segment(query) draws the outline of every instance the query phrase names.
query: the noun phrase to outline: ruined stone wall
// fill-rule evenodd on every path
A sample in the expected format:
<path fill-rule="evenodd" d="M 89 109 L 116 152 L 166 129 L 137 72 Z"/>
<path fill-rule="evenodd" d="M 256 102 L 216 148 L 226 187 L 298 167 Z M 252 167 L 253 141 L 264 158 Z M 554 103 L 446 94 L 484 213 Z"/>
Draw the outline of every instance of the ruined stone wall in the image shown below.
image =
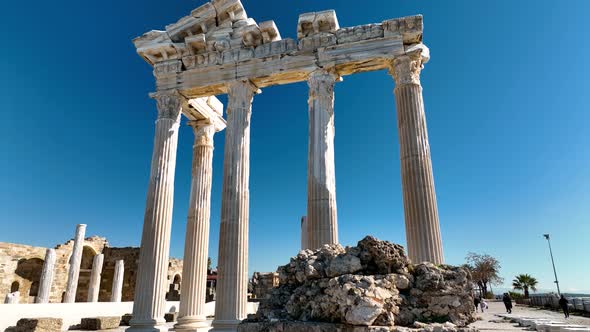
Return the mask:
<path fill-rule="evenodd" d="M 168 290 L 165 298 L 169 301 L 180 301 L 180 284 L 182 280 L 182 273 L 183 261 L 179 259 L 174 258 L 170 258 L 168 270 L 168 274 L 167 279 L 169 284 L 168 286 Z"/>
<path fill-rule="evenodd" d="M 124 259 L 124 273 L 122 295 L 122 301 L 133 301 L 139 258 L 139 248 L 133 247 L 117 248 L 109 247 L 107 239 L 97 236 L 93 236 L 85 239 L 83 254 L 76 297 L 76 302 L 86 302 L 88 293 L 88 286 L 93 258 L 96 254 L 104 253 L 104 260 L 99 295 L 99 301 L 110 301 L 115 264 L 116 260 Z M 0 242 L 0 302 L 4 300 L 5 296 L 13 290 L 13 283 L 18 286 L 20 294 L 20 303 L 34 303 L 47 248 Z M 56 259 L 54 277 L 48 302 L 55 303 L 62 302 L 62 298 L 66 288 L 69 266 L 69 260 L 73 247 L 73 239 L 56 246 Z M 167 289 L 174 289 L 172 296 L 178 300 L 180 292 L 180 284 L 182 273 L 182 260 L 170 258 Z M 174 284 L 175 275 L 179 281 Z"/>
<path fill-rule="evenodd" d="M 3 300 L 6 295 L 15 289 L 13 283 L 18 283 L 18 290 L 20 293 L 20 303 L 34 303 L 37 292 L 42 269 L 47 248 L 17 244 L 0 242 L 0 300 Z M 65 292 L 67 281 L 67 275 L 69 267 L 69 260 L 73 247 L 73 239 L 55 247 L 56 255 L 55 272 L 49 298 L 49 302 L 61 302 L 63 293 Z M 108 243 L 106 239 L 94 236 L 85 239 L 85 243 L 86 251 L 95 254 L 101 252 Z M 87 295 L 87 279 L 90 277 L 84 277 L 85 270 L 81 275 L 78 289 L 80 293 L 79 296 L 84 298 L 84 302 Z M 86 287 L 83 286 L 86 281 Z"/>

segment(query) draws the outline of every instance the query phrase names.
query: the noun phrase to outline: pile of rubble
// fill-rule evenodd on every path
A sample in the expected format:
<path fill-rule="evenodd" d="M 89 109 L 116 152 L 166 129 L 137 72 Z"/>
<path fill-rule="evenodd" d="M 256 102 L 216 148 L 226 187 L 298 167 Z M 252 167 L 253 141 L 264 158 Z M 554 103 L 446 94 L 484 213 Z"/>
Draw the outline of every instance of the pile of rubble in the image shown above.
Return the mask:
<path fill-rule="evenodd" d="M 368 236 L 359 242 L 356 247 L 343 247 L 339 245 L 326 245 L 317 251 L 303 250 L 286 265 L 278 268 L 279 284 L 261 303 L 257 312 L 240 325 L 239 331 L 348 331 L 406 331 L 410 328 L 425 331 L 468 331 L 464 327 L 475 320 L 470 273 L 466 268 L 443 265 L 439 266 L 428 263 L 412 264 L 407 257 L 402 246 Z"/>

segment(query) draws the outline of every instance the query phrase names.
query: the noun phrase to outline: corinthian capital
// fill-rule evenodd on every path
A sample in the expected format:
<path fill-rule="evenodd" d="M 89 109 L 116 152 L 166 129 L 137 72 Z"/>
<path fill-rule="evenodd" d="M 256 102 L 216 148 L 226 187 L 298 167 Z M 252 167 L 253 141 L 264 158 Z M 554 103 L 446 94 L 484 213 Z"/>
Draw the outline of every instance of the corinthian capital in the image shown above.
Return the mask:
<path fill-rule="evenodd" d="M 422 57 L 413 55 L 403 55 L 394 59 L 390 68 L 390 74 L 394 77 L 396 85 L 411 84 L 420 84 L 420 73 L 423 67 L 423 62 Z"/>
<path fill-rule="evenodd" d="M 227 85 L 228 93 L 228 103 L 227 112 L 228 114 L 235 110 L 250 110 L 252 102 L 253 96 L 261 91 L 251 82 L 247 80 L 243 81 L 236 81 L 231 83 Z"/>
<path fill-rule="evenodd" d="M 183 106 L 186 102 L 185 98 L 177 92 L 176 91 L 172 92 L 159 92 L 149 95 L 157 101 L 158 115 L 158 119 L 170 119 L 174 120 L 179 121 L 181 112 Z"/>
<path fill-rule="evenodd" d="M 320 69 L 315 71 L 314 71 L 308 76 L 309 96 L 310 99 L 315 99 L 319 97 L 325 96 L 330 97 L 333 95 L 334 85 L 337 80 L 340 77 L 336 74 L 324 69 Z"/>
<path fill-rule="evenodd" d="M 195 138 L 194 146 L 209 146 L 213 147 L 213 136 L 216 131 L 214 125 L 210 123 L 211 122 L 206 120 L 194 121 L 194 120 L 187 123 L 192 127 L 194 132 Z"/>

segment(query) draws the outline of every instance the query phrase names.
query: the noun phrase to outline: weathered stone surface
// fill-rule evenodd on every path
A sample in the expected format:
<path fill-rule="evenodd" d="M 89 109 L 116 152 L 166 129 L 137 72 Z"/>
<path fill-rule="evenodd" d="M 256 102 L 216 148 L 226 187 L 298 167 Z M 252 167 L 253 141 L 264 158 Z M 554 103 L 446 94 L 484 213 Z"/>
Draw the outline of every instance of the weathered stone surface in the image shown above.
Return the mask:
<path fill-rule="evenodd" d="M 103 317 L 82 318 L 80 326 L 84 330 L 99 330 L 112 329 L 116 328 L 120 325 L 121 321 L 121 316 L 101 316 Z"/>
<path fill-rule="evenodd" d="M 61 318 L 23 318 L 18 321 L 16 326 L 13 331 L 18 332 L 49 332 L 60 331 L 63 323 Z"/>
<path fill-rule="evenodd" d="M 473 299 L 471 295 L 471 276 L 465 268 L 426 263 L 414 265 L 406 256 L 402 246 L 366 236 L 356 247 L 343 247 L 337 244 L 325 245 L 319 250 L 303 250 L 287 264 L 278 268 L 279 284 L 261 304 L 257 313 L 249 322 L 268 323 L 278 320 L 282 323 L 256 325 L 264 331 L 280 331 L 287 324 L 310 321 L 343 324 L 346 328 L 354 326 L 377 327 L 388 327 L 399 326 L 414 327 L 415 322 L 441 323 L 450 322 L 463 327 L 474 320 Z M 348 331 L 342 327 L 332 325 L 320 328 L 318 324 L 318 331 Z M 256 328 L 247 324 L 244 331 Z"/>
<path fill-rule="evenodd" d="M 436 324 L 421 324 L 419 323 L 412 327 L 400 327 L 370 326 L 349 326 L 342 324 L 331 323 L 311 322 L 287 321 L 276 321 L 272 322 L 244 322 L 238 328 L 238 332 L 474 332 L 478 329 L 466 327 L 458 327 L 452 323 Z"/>

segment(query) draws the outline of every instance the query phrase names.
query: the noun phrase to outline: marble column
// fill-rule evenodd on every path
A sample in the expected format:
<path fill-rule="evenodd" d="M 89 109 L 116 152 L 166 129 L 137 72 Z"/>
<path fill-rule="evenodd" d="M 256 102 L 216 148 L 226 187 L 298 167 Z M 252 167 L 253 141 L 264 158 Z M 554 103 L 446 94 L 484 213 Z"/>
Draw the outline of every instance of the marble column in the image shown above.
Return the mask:
<path fill-rule="evenodd" d="M 111 297 L 110 302 L 121 302 L 124 273 L 124 260 L 117 260 L 115 264 L 115 268 L 113 278 Z"/>
<path fill-rule="evenodd" d="M 196 331 L 202 328 L 208 327 L 205 311 L 205 298 L 207 271 L 209 235 L 212 173 L 213 147 L 213 137 L 216 129 L 208 120 L 188 122 L 194 129 L 195 139 L 193 147 L 192 178 L 185 242 L 181 291 L 178 322 L 175 326 L 176 331 Z"/>
<path fill-rule="evenodd" d="M 247 316 L 248 250 L 249 193 L 250 118 L 253 95 L 257 92 L 257 88 L 248 81 L 238 81 L 229 85 L 228 90 L 227 122 L 225 142 L 221 221 L 219 246 L 218 277 L 215 310 L 215 318 L 213 325 L 215 331 L 236 331 L 238 323 Z"/>
<path fill-rule="evenodd" d="M 72 253 L 70 257 L 69 263 L 69 267 L 67 283 L 66 290 L 64 298 L 64 303 L 74 303 L 75 301 L 76 294 L 79 276 L 81 260 L 82 256 L 86 226 L 88 226 L 84 224 L 78 224 L 76 230 Z"/>
<path fill-rule="evenodd" d="M 301 217 L 301 219 L 300 230 L 301 228 L 301 250 L 309 249 L 308 240 L 308 225 L 307 218 L 308 217 L 305 216 Z"/>
<path fill-rule="evenodd" d="M 165 298 L 167 282 L 173 203 L 174 182 L 179 125 L 181 114 L 181 110 L 184 100 L 181 95 L 175 92 L 169 93 L 156 93 L 151 96 L 156 99 L 158 107 L 158 116 L 155 127 L 155 135 L 147 197 L 138 268 L 134 297 L 133 316 L 128 331 L 168 331 L 164 320 L 165 306 Z"/>
<path fill-rule="evenodd" d="M 90 278 L 88 293 L 87 302 L 98 302 L 98 298 L 99 294 L 101 277 L 102 270 L 104 258 L 104 254 L 96 254 L 93 259 L 93 263 Z"/>
<path fill-rule="evenodd" d="M 444 263 L 442 244 L 435 191 L 432 166 L 420 77 L 420 73 L 423 64 L 428 59 L 423 57 L 421 51 L 410 55 L 406 55 L 396 58 L 392 64 L 391 73 L 394 77 L 396 84 L 394 91 L 396 102 L 400 151 L 405 224 L 409 259 L 416 263 L 427 261 L 436 264 Z"/>
<path fill-rule="evenodd" d="M 307 215 L 308 233 L 308 247 L 315 250 L 325 244 L 331 244 L 338 243 L 338 233 L 335 182 L 334 147 L 334 86 L 337 76 L 325 70 L 316 70 L 308 76 L 309 94 L 309 136 L 307 189 L 308 193 Z"/>
<path fill-rule="evenodd" d="M 46 250 L 46 253 L 42 273 L 39 284 L 38 294 L 35 300 L 36 303 L 48 303 L 52 284 L 53 283 L 56 258 L 56 254 L 55 249 L 50 248 Z"/>

